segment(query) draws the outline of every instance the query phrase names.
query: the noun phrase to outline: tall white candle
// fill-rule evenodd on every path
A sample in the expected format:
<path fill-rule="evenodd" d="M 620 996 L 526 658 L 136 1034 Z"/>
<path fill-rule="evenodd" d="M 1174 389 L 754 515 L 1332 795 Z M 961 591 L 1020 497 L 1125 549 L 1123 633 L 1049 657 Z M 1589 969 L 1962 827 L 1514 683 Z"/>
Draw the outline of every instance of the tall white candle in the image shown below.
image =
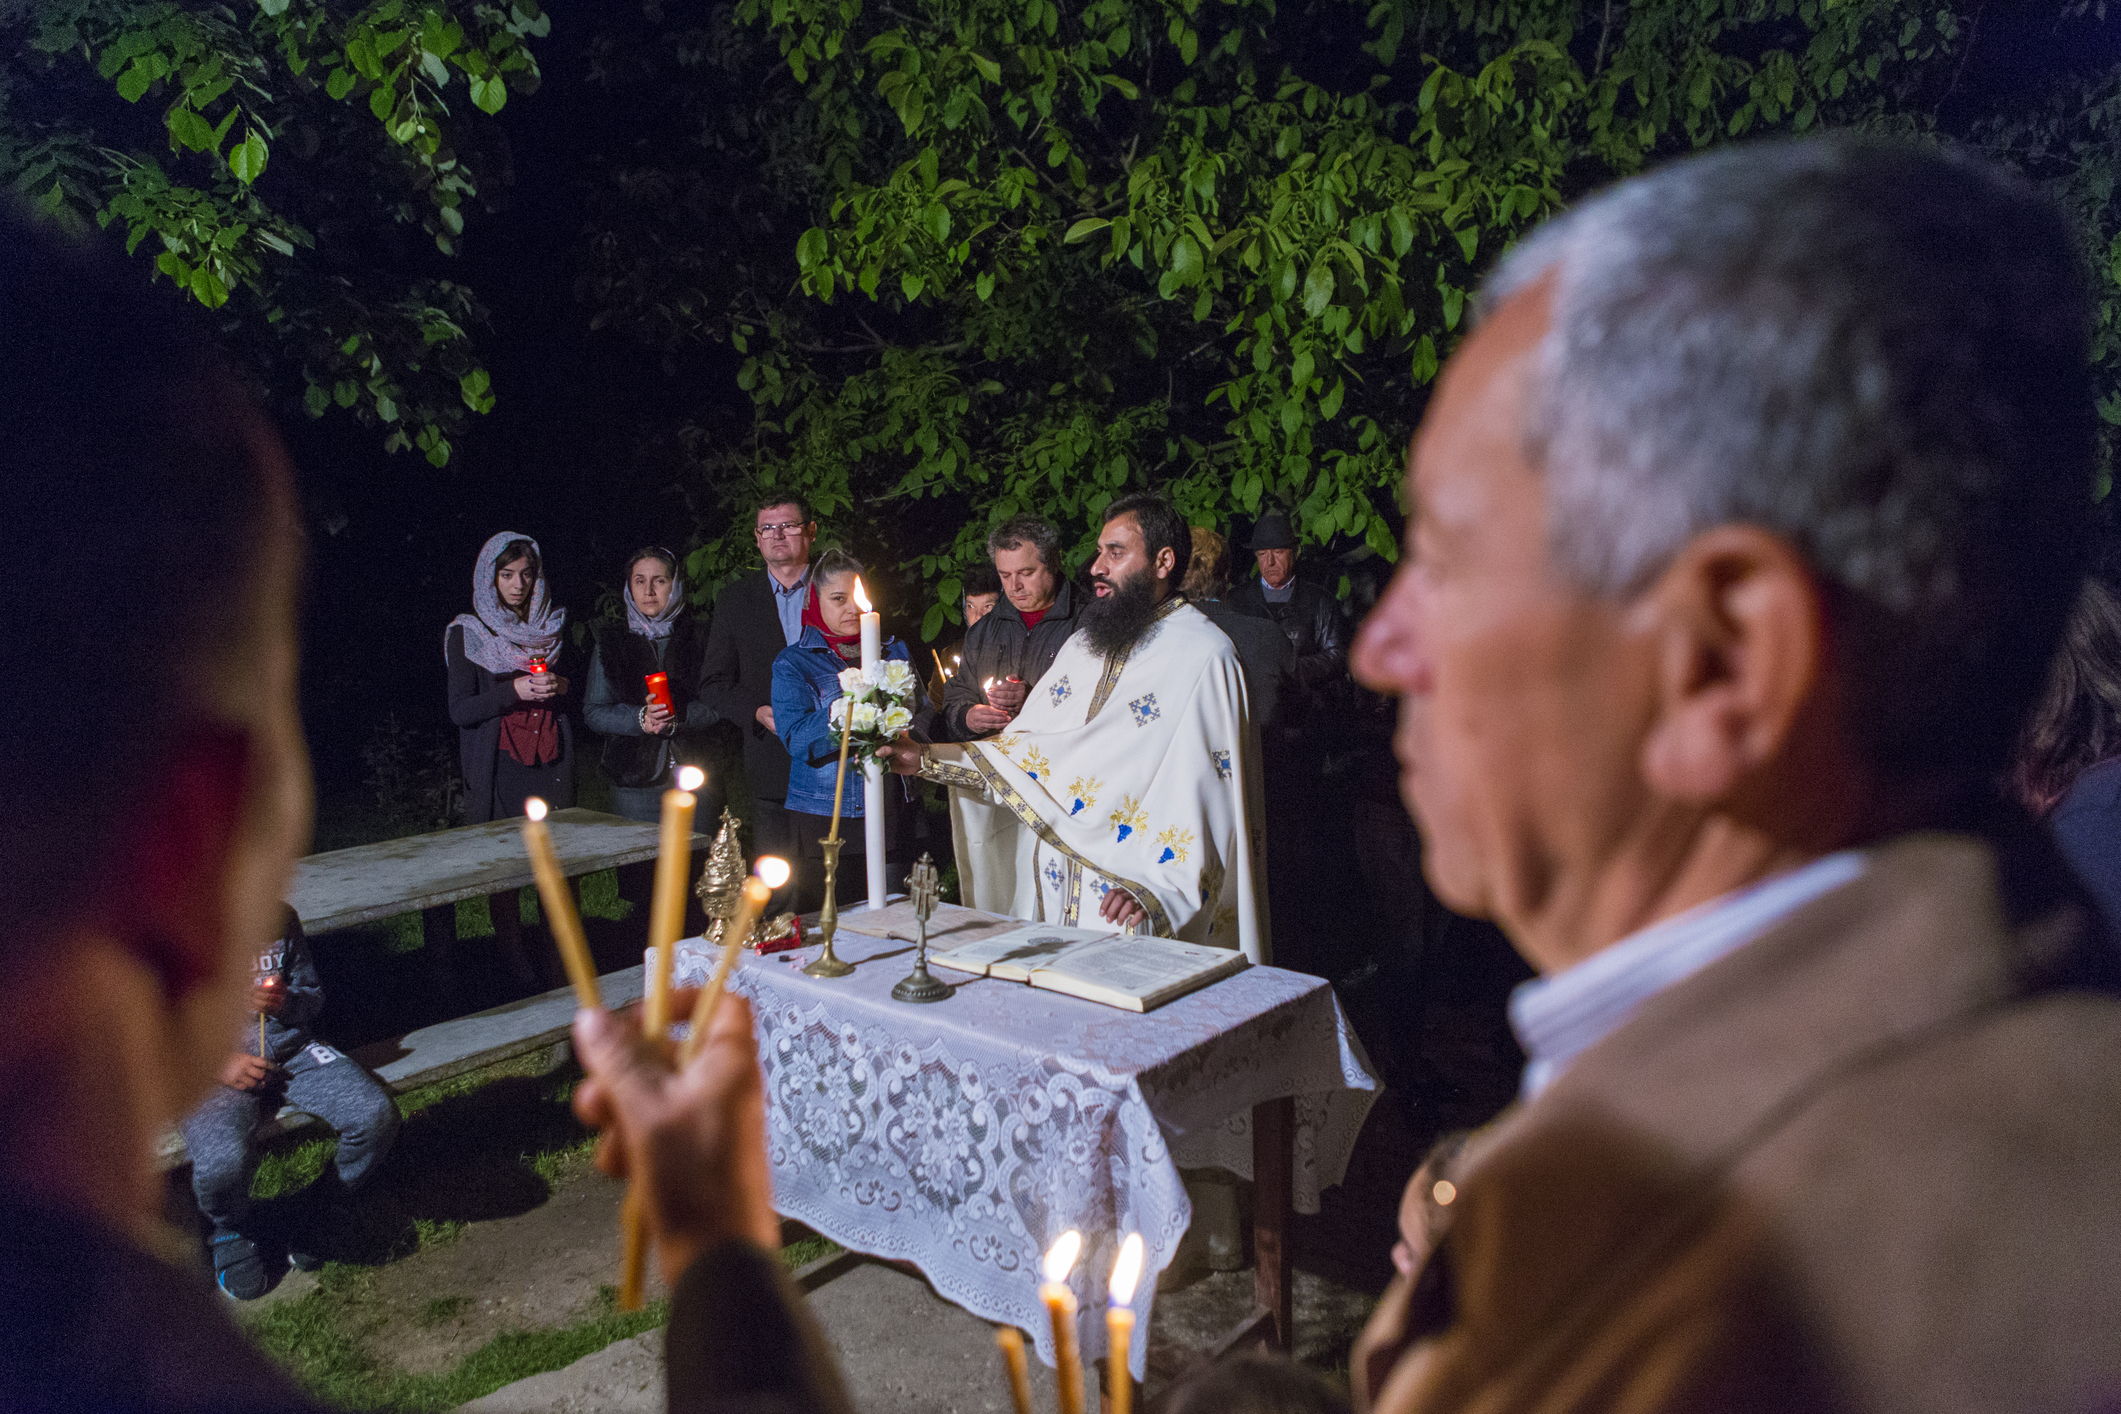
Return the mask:
<path fill-rule="evenodd" d="M 885 906 L 886 886 L 886 849 L 884 823 L 884 771 L 880 764 L 870 760 L 864 766 L 864 836 L 868 902 L 871 910 L 880 910 Z M 853 595 L 860 610 L 861 667 L 866 675 L 881 665 L 881 621 L 857 576 Z"/>

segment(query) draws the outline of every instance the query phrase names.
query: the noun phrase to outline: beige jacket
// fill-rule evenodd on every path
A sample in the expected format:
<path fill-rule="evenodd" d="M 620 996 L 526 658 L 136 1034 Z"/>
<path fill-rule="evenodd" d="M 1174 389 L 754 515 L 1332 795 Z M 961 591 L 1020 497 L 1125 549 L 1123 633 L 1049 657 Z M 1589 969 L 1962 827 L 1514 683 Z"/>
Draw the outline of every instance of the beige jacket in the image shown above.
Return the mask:
<path fill-rule="evenodd" d="M 1510 1109 L 1437 1172 L 1422 1175 L 1434 1251 L 1414 1282 L 1395 1282 L 1354 1356 L 1358 1402 L 1388 1413 L 1612 1410 L 2121 1411 L 2121 1010 L 2114 959 L 2093 925 L 2089 904 L 2044 838 L 2021 829 L 2007 846 L 1951 833 L 1905 836 L 1872 851 L 1866 875 L 1799 910 L 1762 937 L 1647 1002 L 1531 1103 Z"/>

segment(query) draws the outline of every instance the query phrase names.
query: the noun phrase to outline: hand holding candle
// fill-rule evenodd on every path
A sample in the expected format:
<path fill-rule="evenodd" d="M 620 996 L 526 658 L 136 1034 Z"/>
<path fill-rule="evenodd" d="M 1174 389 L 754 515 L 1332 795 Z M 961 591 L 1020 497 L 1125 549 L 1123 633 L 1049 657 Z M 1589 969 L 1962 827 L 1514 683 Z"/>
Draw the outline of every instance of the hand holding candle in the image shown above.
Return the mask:
<path fill-rule="evenodd" d="M 1043 1259 L 1044 1284 L 1040 1288 L 1040 1298 L 1046 1308 L 1051 1325 L 1056 1363 L 1058 1414 L 1083 1414 L 1083 1384 L 1075 1324 L 1078 1303 L 1066 1281 L 1078 1258 L 1082 1245 L 1081 1234 L 1072 1228 L 1058 1237 Z"/>
<path fill-rule="evenodd" d="M 1133 1383 L 1129 1364 L 1131 1337 L 1136 1323 L 1131 1304 L 1142 1269 L 1144 1252 L 1143 1240 L 1138 1232 L 1128 1234 L 1123 1242 L 1110 1279 L 1107 1320 L 1108 1332 L 1108 1382 L 1111 1414 L 1131 1414 Z"/>

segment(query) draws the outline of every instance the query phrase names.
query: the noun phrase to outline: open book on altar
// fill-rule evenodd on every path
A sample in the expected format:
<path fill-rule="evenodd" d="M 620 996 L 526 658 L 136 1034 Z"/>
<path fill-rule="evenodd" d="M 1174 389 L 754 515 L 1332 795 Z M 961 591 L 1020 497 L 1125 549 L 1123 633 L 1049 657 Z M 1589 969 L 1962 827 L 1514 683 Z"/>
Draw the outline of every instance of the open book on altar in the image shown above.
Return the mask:
<path fill-rule="evenodd" d="M 930 956 L 931 965 L 1029 985 L 1136 1012 L 1146 1012 L 1245 968 L 1249 964 L 1241 952 L 1158 937 L 1130 935 L 1049 924 L 1036 924 Z"/>

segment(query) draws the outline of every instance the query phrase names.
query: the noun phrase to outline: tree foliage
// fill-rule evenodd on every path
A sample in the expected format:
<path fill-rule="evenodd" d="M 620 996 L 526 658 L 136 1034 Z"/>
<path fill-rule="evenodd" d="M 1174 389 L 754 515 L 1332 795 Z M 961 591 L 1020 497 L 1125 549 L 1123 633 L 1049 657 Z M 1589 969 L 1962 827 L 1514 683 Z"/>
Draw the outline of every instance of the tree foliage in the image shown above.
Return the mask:
<path fill-rule="evenodd" d="M 1464 328 L 1468 295 L 1498 251 L 1570 198 L 1658 159 L 1743 136 L 1849 127 L 1973 141 L 2032 170 L 2069 199 L 2104 264 L 2113 238 L 2110 80 L 1955 134 L 1943 121 L 1979 6 L 1880 0 L 1364 0 L 1083 0 L 741 0 L 703 24 L 670 26 L 657 82 L 688 91 L 684 146 L 754 154 L 754 196 L 715 198 L 751 249 L 717 258 L 714 238 L 660 227 L 620 190 L 671 189 L 692 159 L 666 149 L 614 173 L 613 201 L 631 214 L 606 228 L 589 299 L 654 340 L 724 339 L 743 359 L 737 379 L 754 404 L 748 426 L 697 429 L 703 476 L 732 502 L 763 482 L 797 486 L 828 514 L 873 527 L 936 599 L 923 628 L 932 637 L 956 613 L 957 577 L 997 518 L 1036 509 L 1089 540 L 1103 505 L 1142 484 L 1164 488 L 1197 524 L 1248 520 L 1270 504 L 1290 508 L 1306 541 L 1347 555 L 1393 557 L 1403 449 L 1441 359 Z M 694 556 L 695 583 L 749 562 L 739 522 Z M 2104 408 L 2118 410 L 2111 374 L 2118 302 L 2108 269 Z"/>
<path fill-rule="evenodd" d="M 62 221 L 122 228 L 129 252 L 152 255 L 152 272 L 214 311 L 260 373 L 318 417 L 337 407 L 382 430 L 389 450 L 415 447 L 436 467 L 445 464 L 469 414 L 492 408 L 493 392 L 470 331 L 484 313 L 471 290 L 409 258 L 395 232 L 419 230 L 441 256 L 453 254 L 470 208 L 507 170 L 487 119 L 539 78 L 527 40 L 548 30 L 534 1 L 390 0 L 350 7 L 319 0 L 235 0 L 223 5 L 160 0 L 30 0 L 0 9 L 0 178 Z"/>

